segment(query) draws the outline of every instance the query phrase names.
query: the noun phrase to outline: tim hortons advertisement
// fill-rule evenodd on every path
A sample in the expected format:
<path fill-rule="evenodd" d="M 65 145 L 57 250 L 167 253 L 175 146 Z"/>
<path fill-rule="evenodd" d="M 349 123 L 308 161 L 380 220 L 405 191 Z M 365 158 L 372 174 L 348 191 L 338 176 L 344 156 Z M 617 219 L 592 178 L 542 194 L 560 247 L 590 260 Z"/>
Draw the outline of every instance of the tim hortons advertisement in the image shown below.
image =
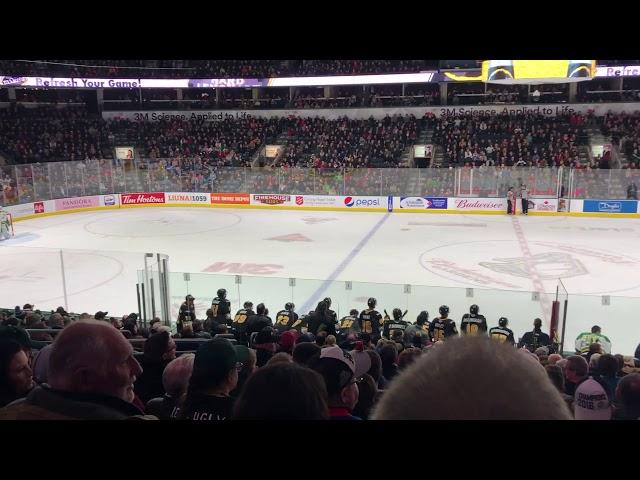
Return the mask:
<path fill-rule="evenodd" d="M 126 193 L 120 194 L 121 205 L 154 204 L 165 204 L 165 192 L 154 192 L 152 193 Z"/>

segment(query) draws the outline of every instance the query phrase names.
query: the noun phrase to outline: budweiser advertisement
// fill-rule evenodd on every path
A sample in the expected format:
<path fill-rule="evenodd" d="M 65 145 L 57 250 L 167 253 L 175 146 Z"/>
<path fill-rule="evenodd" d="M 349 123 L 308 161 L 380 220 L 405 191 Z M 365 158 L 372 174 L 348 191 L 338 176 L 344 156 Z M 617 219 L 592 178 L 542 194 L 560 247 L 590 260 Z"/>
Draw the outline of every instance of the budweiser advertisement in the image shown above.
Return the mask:
<path fill-rule="evenodd" d="M 507 201 L 503 198 L 454 198 L 453 201 L 449 202 L 450 209 L 457 210 L 500 210 L 504 210 L 506 213 Z"/>
<path fill-rule="evenodd" d="M 148 193 L 144 193 L 126 193 L 120 194 L 121 205 L 127 205 L 150 204 L 165 204 L 165 192 L 158 192 Z"/>

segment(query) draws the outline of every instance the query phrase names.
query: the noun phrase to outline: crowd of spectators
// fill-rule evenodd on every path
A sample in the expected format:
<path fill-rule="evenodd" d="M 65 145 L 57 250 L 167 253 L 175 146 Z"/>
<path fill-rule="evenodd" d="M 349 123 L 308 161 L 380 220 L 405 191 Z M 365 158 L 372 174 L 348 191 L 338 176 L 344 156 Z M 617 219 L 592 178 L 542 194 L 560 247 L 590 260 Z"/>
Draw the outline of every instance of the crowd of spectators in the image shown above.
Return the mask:
<path fill-rule="evenodd" d="M 416 140 L 420 131 L 420 123 L 414 116 L 397 116 L 380 119 L 356 120 L 345 117 L 334 120 L 328 120 L 321 118 L 302 118 L 294 119 L 286 126 L 287 149 L 278 164 L 290 167 L 296 166 L 304 154 L 313 154 L 309 166 L 316 168 L 330 168 L 380 166 L 396 166 L 404 150 Z"/>
<path fill-rule="evenodd" d="M 0 420 L 130 419 L 206 421 L 275 419 L 304 420 L 434 420 L 494 420 L 517 419 L 542 420 L 640 420 L 640 374 L 639 347 L 633 357 L 607 353 L 611 344 L 599 344 L 599 327 L 593 326 L 594 338 L 580 343 L 581 349 L 572 355 L 558 353 L 549 336 L 542 331 L 540 320 L 516 342 L 503 317 L 499 326 L 489 329 L 475 304 L 463 318 L 460 335 L 445 306 L 440 308 L 440 316 L 429 322 L 428 312 L 421 312 L 414 323 L 406 322 L 400 310 L 394 308 L 393 319 L 377 313 L 375 299 L 369 299 L 369 307 L 358 314 L 357 308 L 338 322 L 327 297 L 310 313 L 298 317 L 292 304 L 287 304 L 274 323 L 263 303 L 255 309 L 250 301 L 234 316 L 209 309 L 203 322 L 192 317 L 193 297 L 188 296 L 181 310 L 179 335 L 155 317 L 148 327 L 141 328 L 136 314 L 110 318 L 106 312 L 70 314 L 61 306 L 54 312 L 41 312 L 31 305 L 0 312 Z"/>
<path fill-rule="evenodd" d="M 578 114 L 553 117 L 548 117 L 538 114 L 527 114 L 515 116 L 502 114 L 494 116 L 485 115 L 477 116 L 432 118 L 428 121 L 433 125 L 433 141 L 442 147 L 445 153 L 445 160 L 450 164 L 482 166 L 483 165 L 529 166 L 543 167 L 548 166 L 561 166 L 582 167 L 578 157 L 578 146 L 587 143 L 588 137 L 585 132 L 585 124 L 591 120 L 589 116 Z"/>
<path fill-rule="evenodd" d="M 264 78 L 287 76 L 347 75 L 390 73 L 415 73 L 425 70 L 437 70 L 437 63 L 421 60 L 253 60 L 246 59 L 240 60 L 102 60 L 40 60 L 32 61 L 4 60 L 0 61 L 0 73 L 9 76 L 31 75 L 40 76 L 59 76 L 109 78 Z"/>
<path fill-rule="evenodd" d="M 638 168 L 640 165 L 640 113 L 636 112 L 630 114 L 623 113 L 621 114 L 606 114 L 601 120 L 601 131 L 604 136 L 611 138 L 611 142 L 620 148 L 621 152 L 625 153 L 629 168 Z"/>

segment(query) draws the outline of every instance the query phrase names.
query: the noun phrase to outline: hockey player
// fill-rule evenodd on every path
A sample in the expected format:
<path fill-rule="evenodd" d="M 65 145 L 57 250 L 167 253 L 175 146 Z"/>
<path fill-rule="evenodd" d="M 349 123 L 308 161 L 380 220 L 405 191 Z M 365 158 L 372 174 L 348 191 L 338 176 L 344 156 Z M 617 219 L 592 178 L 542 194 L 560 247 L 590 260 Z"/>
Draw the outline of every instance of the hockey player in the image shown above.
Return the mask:
<path fill-rule="evenodd" d="M 232 328 L 235 336 L 238 342 L 243 345 L 246 345 L 247 340 L 245 332 L 246 332 L 246 325 L 247 319 L 256 313 L 252 310 L 253 304 L 250 300 L 243 303 L 243 308 L 238 310 L 234 317 L 232 324 Z"/>
<path fill-rule="evenodd" d="M 373 341 L 376 342 L 380 337 L 380 328 L 382 321 L 382 316 L 375 308 L 377 304 L 377 300 L 372 297 L 367 300 L 368 308 L 361 312 L 358 321 L 361 332 L 370 334 Z"/>
<path fill-rule="evenodd" d="M 513 345 L 515 344 L 515 340 L 513 332 L 511 329 L 507 328 L 508 324 L 508 319 L 505 317 L 501 317 L 498 321 L 499 326 L 493 327 L 489 330 L 489 337 L 494 340 L 498 341 L 499 343 L 503 343 L 507 342 Z"/>
<path fill-rule="evenodd" d="M 600 343 L 605 353 L 610 354 L 611 352 L 611 343 L 608 337 L 601 334 L 601 328 L 596 325 L 591 328 L 591 333 L 587 332 L 583 332 L 576 338 L 575 345 L 576 354 L 581 355 L 588 353 L 590 345 L 594 343 Z"/>
<path fill-rule="evenodd" d="M 430 326 L 430 330 L 433 342 L 435 342 L 459 335 L 458 333 L 455 322 L 448 317 L 449 307 L 443 304 L 439 309 L 440 317 L 433 320 Z"/>
<path fill-rule="evenodd" d="M 298 319 L 298 314 L 294 313 L 295 306 L 291 301 L 285 304 L 284 310 L 279 311 L 276 315 L 276 319 L 275 328 L 278 333 L 282 333 L 288 330 L 295 324 Z"/>
<path fill-rule="evenodd" d="M 8 239 L 11 235 L 9 219 L 8 213 L 0 206 L 0 240 Z"/>
<path fill-rule="evenodd" d="M 470 308 L 470 313 L 463 315 L 461 322 L 461 331 L 463 335 L 469 335 L 473 336 L 478 335 L 486 335 L 487 329 L 487 323 L 485 317 L 479 314 L 479 306 L 474 304 Z"/>
<path fill-rule="evenodd" d="M 193 322 L 196 318 L 196 315 L 194 303 L 195 298 L 191 295 L 187 295 L 184 302 L 180 306 L 178 319 L 176 325 L 177 333 L 182 334 L 182 330 L 185 324 Z"/>
<path fill-rule="evenodd" d="M 392 312 L 393 319 L 389 319 L 387 314 L 383 327 L 383 337 L 390 340 L 395 336 L 401 336 L 403 341 L 404 333 L 409 323 L 403 320 L 403 315 L 402 311 L 398 308 L 394 308 Z"/>
<path fill-rule="evenodd" d="M 227 325 L 231 326 L 232 322 L 230 314 L 230 301 L 226 299 L 227 293 L 226 289 L 222 288 L 217 290 L 217 295 L 212 301 L 211 308 L 213 312 L 213 315 L 218 323 Z"/>
<path fill-rule="evenodd" d="M 421 311 L 419 315 L 417 316 L 415 324 L 409 324 L 406 328 L 404 332 L 404 345 L 410 345 L 414 344 L 414 337 L 417 335 L 426 338 L 426 340 L 430 340 L 429 329 L 429 315 L 427 311 Z"/>
<path fill-rule="evenodd" d="M 349 334 L 356 333 L 354 334 L 360 333 L 360 329 L 358 319 L 358 315 L 359 313 L 357 309 L 351 309 L 349 315 L 342 318 L 340 321 L 339 330 L 338 328 L 339 341 L 344 341 Z"/>
<path fill-rule="evenodd" d="M 546 346 L 551 350 L 551 343 L 549 335 L 541 331 L 542 322 L 541 319 L 537 318 L 534 321 L 534 330 L 530 332 L 526 332 L 521 339 L 518 345 L 519 348 L 526 347 L 529 351 L 534 352 L 538 348 L 542 346 Z"/>

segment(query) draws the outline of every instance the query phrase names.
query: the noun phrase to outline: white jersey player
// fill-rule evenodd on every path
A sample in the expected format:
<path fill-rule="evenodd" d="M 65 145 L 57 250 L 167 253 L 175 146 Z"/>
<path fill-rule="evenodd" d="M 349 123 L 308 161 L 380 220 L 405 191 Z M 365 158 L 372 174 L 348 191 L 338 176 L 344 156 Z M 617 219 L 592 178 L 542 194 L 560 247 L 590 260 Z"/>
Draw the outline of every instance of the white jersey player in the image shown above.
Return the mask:
<path fill-rule="evenodd" d="M 11 236 L 9 218 L 8 212 L 0 207 L 0 240 L 3 240 Z"/>

